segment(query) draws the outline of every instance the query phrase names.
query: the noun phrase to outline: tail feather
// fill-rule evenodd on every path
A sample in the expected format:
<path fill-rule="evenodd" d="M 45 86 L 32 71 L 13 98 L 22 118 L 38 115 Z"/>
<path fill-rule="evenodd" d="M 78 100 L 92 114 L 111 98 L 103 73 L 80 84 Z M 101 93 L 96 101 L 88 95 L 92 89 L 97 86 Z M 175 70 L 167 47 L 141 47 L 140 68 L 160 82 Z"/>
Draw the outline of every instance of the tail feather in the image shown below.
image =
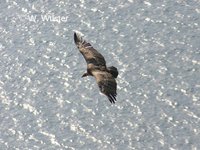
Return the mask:
<path fill-rule="evenodd" d="M 108 67 L 109 72 L 113 75 L 114 78 L 117 78 L 118 74 L 118 71 L 116 67 L 112 66 L 110 67 Z"/>

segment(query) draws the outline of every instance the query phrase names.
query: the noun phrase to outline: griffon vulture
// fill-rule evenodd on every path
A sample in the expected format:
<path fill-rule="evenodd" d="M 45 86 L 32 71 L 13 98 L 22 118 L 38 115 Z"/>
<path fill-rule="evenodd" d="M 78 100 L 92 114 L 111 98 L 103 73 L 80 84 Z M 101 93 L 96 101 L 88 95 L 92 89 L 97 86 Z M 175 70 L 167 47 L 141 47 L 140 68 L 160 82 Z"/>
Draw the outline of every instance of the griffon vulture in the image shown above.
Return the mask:
<path fill-rule="evenodd" d="M 82 75 L 82 77 L 90 76 L 94 76 L 101 92 L 106 95 L 111 103 L 115 103 L 116 99 L 117 91 L 116 93 L 117 88 L 117 84 L 115 78 L 117 78 L 118 74 L 118 72 L 117 68 L 112 66 L 110 67 L 108 67 L 106 66 L 106 62 L 104 58 L 97 50 L 92 47 L 92 45 L 84 40 L 80 33 L 76 32 L 74 32 L 74 40 L 77 47 L 85 59 L 87 63 L 87 72 Z"/>

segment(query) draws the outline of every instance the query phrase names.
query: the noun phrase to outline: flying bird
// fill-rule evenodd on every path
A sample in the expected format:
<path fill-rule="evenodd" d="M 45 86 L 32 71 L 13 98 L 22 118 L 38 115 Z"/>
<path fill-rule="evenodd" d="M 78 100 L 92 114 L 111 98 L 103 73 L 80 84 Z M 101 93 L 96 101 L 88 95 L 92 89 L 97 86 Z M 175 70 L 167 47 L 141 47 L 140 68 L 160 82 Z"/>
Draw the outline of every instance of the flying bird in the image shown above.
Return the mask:
<path fill-rule="evenodd" d="M 111 103 L 115 103 L 117 94 L 117 84 L 115 78 L 117 78 L 118 74 L 118 72 L 117 68 L 113 66 L 109 67 L 106 66 L 106 62 L 103 56 L 89 43 L 85 40 L 83 39 L 82 35 L 78 32 L 74 32 L 74 40 L 77 47 L 85 59 L 87 64 L 87 72 L 82 75 L 82 77 L 91 76 L 95 77 L 97 83 L 101 93 L 105 94 L 108 98 Z"/>

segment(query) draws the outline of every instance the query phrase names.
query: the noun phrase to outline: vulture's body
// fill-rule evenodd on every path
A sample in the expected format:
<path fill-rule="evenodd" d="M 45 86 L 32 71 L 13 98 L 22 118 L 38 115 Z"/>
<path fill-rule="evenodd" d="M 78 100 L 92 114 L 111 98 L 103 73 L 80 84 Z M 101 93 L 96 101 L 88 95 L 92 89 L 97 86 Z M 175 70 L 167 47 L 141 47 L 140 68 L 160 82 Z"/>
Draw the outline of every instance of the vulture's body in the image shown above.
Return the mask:
<path fill-rule="evenodd" d="M 85 41 L 79 33 L 75 32 L 74 35 L 74 40 L 79 50 L 85 59 L 87 63 L 87 72 L 83 74 L 82 78 L 83 77 L 88 76 L 94 76 L 101 92 L 106 95 L 111 103 L 115 103 L 116 99 L 117 91 L 116 93 L 117 88 L 117 84 L 115 78 L 117 78 L 118 74 L 118 72 L 117 68 L 113 67 L 114 66 L 108 67 L 106 66 L 106 62 L 104 58 L 97 50 L 93 48 L 91 44 Z"/>

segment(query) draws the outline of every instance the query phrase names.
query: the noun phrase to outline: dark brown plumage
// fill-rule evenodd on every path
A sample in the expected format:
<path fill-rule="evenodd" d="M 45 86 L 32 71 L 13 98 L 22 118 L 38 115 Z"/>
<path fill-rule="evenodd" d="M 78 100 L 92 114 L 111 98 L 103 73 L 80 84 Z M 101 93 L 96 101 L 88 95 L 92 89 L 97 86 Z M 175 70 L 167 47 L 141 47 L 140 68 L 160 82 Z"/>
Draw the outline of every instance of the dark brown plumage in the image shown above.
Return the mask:
<path fill-rule="evenodd" d="M 87 71 L 88 72 L 84 73 L 82 77 L 89 76 L 94 76 L 101 92 L 106 95 L 111 103 L 115 103 L 116 99 L 117 92 L 117 84 L 115 78 L 117 78 L 118 74 L 118 72 L 117 68 L 112 66 L 110 67 L 106 67 L 106 62 L 103 56 L 95 49 L 94 49 L 90 43 L 86 42 L 78 32 L 74 32 L 74 40 L 76 45 L 81 53 L 85 59 L 87 63 Z"/>

